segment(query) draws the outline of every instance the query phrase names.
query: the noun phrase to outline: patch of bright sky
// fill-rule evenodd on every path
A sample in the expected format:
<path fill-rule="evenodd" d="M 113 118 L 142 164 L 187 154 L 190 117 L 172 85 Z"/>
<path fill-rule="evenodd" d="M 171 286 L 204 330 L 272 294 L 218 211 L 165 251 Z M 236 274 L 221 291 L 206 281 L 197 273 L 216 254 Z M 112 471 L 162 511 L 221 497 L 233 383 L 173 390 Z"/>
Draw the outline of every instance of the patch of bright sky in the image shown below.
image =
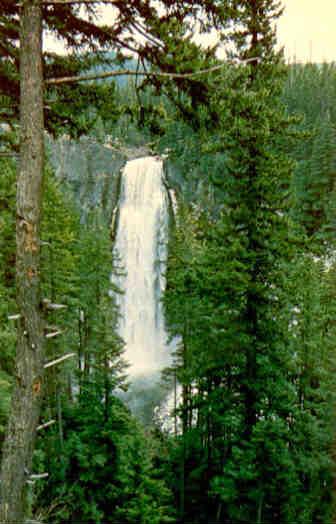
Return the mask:
<path fill-rule="evenodd" d="M 287 60 L 292 61 L 294 60 L 302 62 L 313 61 L 313 62 L 336 61 L 336 32 L 335 28 L 336 16 L 336 0 L 283 0 L 285 7 L 285 11 L 278 23 L 278 41 L 280 46 L 284 47 Z M 114 16 L 113 8 L 109 7 L 101 7 L 102 18 L 102 22 L 106 24 L 112 24 Z M 64 52 L 64 48 L 60 42 L 56 42 L 48 36 L 45 40 L 45 48 L 53 51 Z M 216 36 L 201 37 L 205 45 L 210 45 L 214 43 Z"/>
<path fill-rule="evenodd" d="M 336 61 L 336 32 L 335 28 L 336 16 L 336 0 L 284 0 L 285 10 L 284 14 L 278 22 L 278 39 L 280 44 L 285 47 L 285 53 L 287 58 L 292 62 L 295 56 L 297 61 L 327 62 Z"/>

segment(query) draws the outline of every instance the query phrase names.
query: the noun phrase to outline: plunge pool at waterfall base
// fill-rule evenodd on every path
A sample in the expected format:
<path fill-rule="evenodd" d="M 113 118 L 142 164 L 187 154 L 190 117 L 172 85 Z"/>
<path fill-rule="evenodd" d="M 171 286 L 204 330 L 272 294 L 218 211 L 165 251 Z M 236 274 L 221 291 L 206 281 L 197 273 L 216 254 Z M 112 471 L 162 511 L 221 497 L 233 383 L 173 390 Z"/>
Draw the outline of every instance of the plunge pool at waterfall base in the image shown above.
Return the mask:
<path fill-rule="evenodd" d="M 168 423 L 169 413 L 173 409 L 170 400 L 172 389 L 172 385 L 171 381 L 164 383 L 159 372 L 151 375 L 144 375 L 130 378 L 130 384 L 127 392 L 118 392 L 118 397 L 122 399 L 127 405 L 134 416 L 146 426 L 152 425 L 155 421 L 161 425 L 167 426 Z"/>

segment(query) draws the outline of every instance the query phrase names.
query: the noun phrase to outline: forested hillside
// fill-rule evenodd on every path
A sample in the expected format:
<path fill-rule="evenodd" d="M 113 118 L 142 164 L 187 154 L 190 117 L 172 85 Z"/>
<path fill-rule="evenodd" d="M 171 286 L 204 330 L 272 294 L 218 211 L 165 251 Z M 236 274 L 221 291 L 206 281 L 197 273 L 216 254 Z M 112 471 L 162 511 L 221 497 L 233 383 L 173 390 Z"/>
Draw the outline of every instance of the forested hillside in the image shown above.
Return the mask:
<path fill-rule="evenodd" d="M 334 318 L 334 163 L 335 159 L 333 111 L 336 73 L 334 65 L 309 65 L 288 67 L 276 114 L 274 100 L 266 99 L 263 113 L 258 109 L 251 119 L 251 100 L 241 100 L 236 93 L 231 93 L 233 103 L 243 111 L 231 121 L 226 98 L 222 136 L 194 131 L 184 123 L 168 125 L 167 133 L 161 138 L 161 148 L 170 148 L 168 171 L 180 197 L 178 217 L 172 231 L 169 253 L 168 284 L 165 301 L 170 332 L 181 337 L 174 372 L 183 386 L 183 402 L 180 412 L 184 435 L 177 439 L 177 465 L 183 463 L 183 479 L 176 495 L 191 522 L 205 522 L 211 513 L 212 522 L 332 522 L 334 420 L 332 415 L 335 391 Z M 255 188 L 250 175 L 256 161 L 265 169 Z M 287 123 L 276 120 L 280 114 L 282 102 L 284 106 L 283 118 L 290 117 Z M 264 95 L 265 78 L 258 99 Z M 290 123 L 290 132 L 282 132 Z M 249 168 L 242 167 L 242 157 Z"/>
<path fill-rule="evenodd" d="M 336 96 L 336 66 L 332 64 L 286 65 L 281 54 L 276 52 L 272 22 L 279 14 L 276 2 L 245 0 L 230 2 L 163 2 L 162 13 L 143 1 L 121 7 L 114 32 L 93 25 L 94 11 L 88 6 L 89 21 L 83 22 L 76 4 L 44 6 L 43 22 L 76 52 L 65 57 L 45 56 L 45 155 L 38 248 L 34 239 L 19 254 L 20 223 L 29 232 L 29 224 L 18 213 L 16 188 L 23 176 L 22 149 L 26 139 L 19 134 L 17 91 L 20 82 L 17 11 L 10 2 L 3 2 L 3 25 L 9 44 L 1 50 L 0 255 L 0 440 L 2 467 L 0 490 L 0 521 L 11 523 L 10 515 L 23 515 L 21 522 L 107 524 L 270 524 L 327 524 L 335 522 L 336 266 L 335 256 Z M 131 382 L 119 328 L 118 294 L 125 292 L 113 285 L 113 276 L 124 272 L 113 248 L 118 220 L 121 169 L 129 159 L 149 155 L 163 157 L 170 208 L 168 255 L 163 303 L 168 337 L 176 343 L 172 365 L 163 371 L 161 393 L 148 400 L 145 417 L 131 411 L 124 396 Z M 20 305 L 22 279 L 15 268 L 28 252 L 31 257 L 26 274 L 27 284 L 38 277 L 37 313 L 41 321 L 42 369 L 29 383 L 26 352 L 35 351 L 25 319 L 27 303 Z M 226 62 L 216 59 L 215 49 L 204 50 L 190 39 L 190 27 L 204 21 L 204 31 L 216 26 L 229 50 Z M 32 434 L 27 450 L 16 448 L 25 462 L 14 467 L 23 472 L 17 484 L 13 470 L 7 473 L 12 439 Z M 37 424 L 15 420 L 16 393 L 30 390 L 33 401 L 22 398 L 22 407 L 38 405 Z M 111 69 L 112 77 L 78 83 L 74 76 L 105 73 Z M 18 506 L 8 494 L 12 483 L 22 486 Z M 125 26 L 148 36 L 144 44 L 122 30 Z M 165 389 L 170 392 L 169 409 L 157 409 Z M 120 83 L 114 77 L 117 68 L 128 72 Z M 129 52 L 139 54 L 130 67 Z M 39 258 L 36 272 L 32 261 L 38 250 Z"/>

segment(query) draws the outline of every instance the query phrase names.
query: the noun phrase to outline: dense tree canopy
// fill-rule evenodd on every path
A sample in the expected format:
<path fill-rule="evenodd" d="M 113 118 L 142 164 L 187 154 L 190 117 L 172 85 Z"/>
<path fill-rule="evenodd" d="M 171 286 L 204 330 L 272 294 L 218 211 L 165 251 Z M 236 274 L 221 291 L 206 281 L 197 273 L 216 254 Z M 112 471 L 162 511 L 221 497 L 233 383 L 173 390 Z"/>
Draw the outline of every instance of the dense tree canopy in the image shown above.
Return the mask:
<path fill-rule="evenodd" d="M 177 204 L 171 215 L 166 291 L 164 301 L 168 333 L 177 342 L 173 365 L 164 374 L 174 385 L 174 411 L 163 426 L 159 415 L 143 428 L 119 396 L 128 387 L 127 364 L 123 358 L 123 342 L 118 334 L 119 312 L 111 289 L 110 274 L 121 269 L 112 253 L 110 225 L 98 208 L 81 211 L 75 203 L 80 184 L 59 183 L 50 167 L 46 167 L 41 236 L 41 288 L 43 296 L 66 307 L 48 313 L 45 326 L 47 361 L 69 354 L 73 357 L 47 371 L 40 423 L 52 422 L 39 432 L 33 459 L 33 472 L 50 476 L 28 483 L 26 513 L 43 521 L 140 524 L 264 523 L 324 524 L 333 520 L 334 500 L 335 312 L 335 129 L 336 74 L 334 65 L 284 65 L 281 54 L 275 52 L 274 24 L 282 9 L 276 0 L 110 1 L 116 16 L 111 28 L 99 23 L 100 2 L 43 2 L 44 27 L 67 45 L 69 55 L 44 54 L 46 128 L 54 134 L 65 132 L 77 135 L 90 132 L 90 139 L 120 148 L 149 144 L 153 152 L 169 156 L 166 163 L 167 186 L 175 193 Z M 14 361 L 16 335 L 14 262 L 15 258 L 15 159 L 0 158 L 0 341 L 0 446 L 10 411 L 10 396 L 16 373 Z M 20 6 L 13 1 L 0 0 L 0 69 L 1 119 L 15 130 L 18 108 Z M 127 59 L 136 56 L 139 71 L 189 74 L 218 64 L 222 67 L 194 77 L 146 76 L 119 86 L 109 82 L 52 85 L 48 80 L 127 66 Z M 230 60 L 220 63 L 213 49 L 201 50 L 192 38 L 195 28 L 202 32 L 216 28 Z M 14 138 L 3 128 L 3 141 Z M 95 192 L 94 178 L 87 186 Z M 249 62 L 234 66 L 234 59 Z"/>
<path fill-rule="evenodd" d="M 146 1 L 128 2 L 112 1 L 108 2 L 43 2 L 44 31 L 63 43 L 67 50 L 67 55 L 58 55 L 54 52 L 44 52 L 44 75 L 46 87 L 49 80 L 77 75 L 98 65 L 109 68 L 121 67 L 127 57 L 134 57 L 143 68 L 153 67 L 165 72 L 191 72 L 204 63 L 205 58 L 214 58 L 214 49 L 206 53 L 200 53 L 200 48 L 192 40 L 194 26 L 205 32 L 227 20 L 230 10 L 221 2 L 214 1 L 208 2 L 159 2 L 158 6 Z M 77 85 L 73 83 L 71 87 L 53 86 L 46 89 L 45 112 L 47 129 L 55 133 L 59 123 L 74 134 L 87 132 L 88 121 L 78 118 L 78 112 L 84 113 L 90 121 L 89 115 L 83 110 L 89 106 L 95 115 L 101 111 L 107 98 L 113 99 L 113 85 Z M 0 74 L 1 120 L 10 123 L 17 118 L 19 111 L 19 72 L 20 68 L 19 49 L 20 3 L 4 0 L 1 4 L 0 46 L 1 58 Z M 196 79 L 176 79 L 179 88 L 190 93 L 193 99 L 207 99 L 205 85 Z M 111 26 L 105 24 L 100 9 L 106 3 L 112 6 L 115 18 Z M 110 100 L 109 114 L 117 109 Z M 155 80 L 158 89 L 162 87 L 162 82 Z"/>

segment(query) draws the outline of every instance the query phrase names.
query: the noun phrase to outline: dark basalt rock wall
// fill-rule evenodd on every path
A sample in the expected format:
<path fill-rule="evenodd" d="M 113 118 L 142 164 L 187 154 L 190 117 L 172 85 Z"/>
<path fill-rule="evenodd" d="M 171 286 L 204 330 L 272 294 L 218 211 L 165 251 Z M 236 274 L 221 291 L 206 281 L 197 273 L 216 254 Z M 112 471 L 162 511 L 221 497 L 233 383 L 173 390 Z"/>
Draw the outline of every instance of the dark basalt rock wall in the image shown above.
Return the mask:
<path fill-rule="evenodd" d="M 81 213 L 81 220 L 85 223 L 89 213 L 94 210 L 103 222 L 110 224 L 112 213 L 118 198 L 119 177 L 122 169 L 128 159 L 124 153 L 108 143 L 103 144 L 90 138 L 83 138 L 79 141 L 72 141 L 65 136 L 55 141 L 48 139 L 49 158 L 57 179 L 65 191 L 70 191 Z"/>
<path fill-rule="evenodd" d="M 113 211 L 118 201 L 120 176 L 122 169 L 128 160 L 152 154 L 147 147 L 127 147 L 108 136 L 104 143 L 98 141 L 90 137 L 84 137 L 77 141 L 71 140 L 67 137 L 62 137 L 56 140 L 48 138 L 47 143 L 50 163 L 55 171 L 56 177 L 63 187 L 64 191 L 70 191 L 80 211 L 82 222 L 86 222 L 89 212 L 94 210 L 103 222 L 110 225 Z"/>

